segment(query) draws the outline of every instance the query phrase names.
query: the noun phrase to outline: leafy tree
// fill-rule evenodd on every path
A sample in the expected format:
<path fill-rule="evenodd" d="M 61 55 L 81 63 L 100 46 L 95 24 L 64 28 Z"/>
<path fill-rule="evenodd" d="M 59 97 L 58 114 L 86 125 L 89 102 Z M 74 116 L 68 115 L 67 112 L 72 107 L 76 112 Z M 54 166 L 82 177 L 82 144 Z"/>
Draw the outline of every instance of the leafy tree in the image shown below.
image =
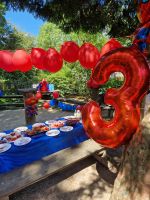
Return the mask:
<path fill-rule="evenodd" d="M 76 31 L 81 29 L 86 32 L 99 32 L 104 29 L 107 28 L 110 35 L 115 36 L 122 36 L 130 34 L 134 31 L 137 26 L 138 21 L 136 17 L 134 1 L 132 0 L 85 0 L 87 1 L 79 0 L 54 0 L 50 1 L 38 0 L 32 0 L 30 1 L 26 0 L 22 1 L 18 0 L 1 0 L 6 4 L 7 8 L 12 8 L 15 10 L 23 10 L 27 9 L 27 10 L 35 15 L 54 23 L 59 25 L 61 28 L 67 32 Z"/>

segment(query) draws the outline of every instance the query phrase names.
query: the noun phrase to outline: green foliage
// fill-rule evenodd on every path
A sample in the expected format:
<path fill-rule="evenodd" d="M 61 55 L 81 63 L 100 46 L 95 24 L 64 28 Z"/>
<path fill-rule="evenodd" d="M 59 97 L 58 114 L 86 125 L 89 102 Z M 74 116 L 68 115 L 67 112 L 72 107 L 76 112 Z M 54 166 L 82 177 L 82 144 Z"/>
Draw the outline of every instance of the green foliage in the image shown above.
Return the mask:
<path fill-rule="evenodd" d="M 22 1 L 18 0 L 1 0 L 6 4 L 7 8 L 12 8 L 16 10 L 27 10 L 32 13 L 36 16 L 40 17 L 56 24 L 62 29 L 66 32 L 69 32 L 81 30 L 87 32 L 93 33 L 94 32 L 96 33 L 106 29 L 110 35 L 115 37 L 128 35 L 132 33 L 135 29 L 137 27 L 138 21 L 136 16 L 135 5 L 133 0 L 116 0 L 118 1 L 112 0 L 88 0 L 84 1 L 80 0 L 55 0 L 51 1 L 39 0 L 29 0 L 31 1 L 25 0 Z"/>
<path fill-rule="evenodd" d="M 99 94 L 103 94 L 108 90 L 106 89 L 113 88 L 117 88 L 121 87 L 124 81 L 119 79 L 114 78 L 110 78 L 108 82 L 99 88 Z"/>
<path fill-rule="evenodd" d="M 40 71 L 39 74 L 39 80 L 40 82 L 42 78 L 46 78 L 46 80 L 55 85 L 55 88 L 59 89 L 62 95 L 74 94 L 83 95 L 89 95 L 89 91 L 87 88 L 86 84 L 91 72 L 90 70 L 87 70 L 82 67 L 79 62 L 74 63 L 70 64 L 71 63 L 64 62 L 63 67 L 60 71 L 54 74 L 52 74 L 48 72 L 44 72 Z M 64 41 L 70 41 L 68 40 L 74 41 L 80 46 L 85 42 L 90 42 L 95 45 L 99 50 L 104 45 L 109 38 L 107 35 L 98 33 L 94 33 L 92 34 L 80 31 L 76 32 L 72 32 L 67 34 L 65 33 L 59 28 L 54 24 L 50 23 L 46 23 L 41 27 L 40 32 L 37 38 L 37 46 L 42 48 L 47 49 L 51 47 L 55 48 L 59 51 Z"/>

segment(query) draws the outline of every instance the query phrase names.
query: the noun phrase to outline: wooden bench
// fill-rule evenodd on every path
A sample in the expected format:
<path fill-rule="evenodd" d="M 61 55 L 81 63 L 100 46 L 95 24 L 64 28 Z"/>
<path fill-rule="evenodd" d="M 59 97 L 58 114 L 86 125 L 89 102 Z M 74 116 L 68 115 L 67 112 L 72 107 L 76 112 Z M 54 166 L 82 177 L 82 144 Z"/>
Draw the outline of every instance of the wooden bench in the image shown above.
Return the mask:
<path fill-rule="evenodd" d="M 92 155 L 98 151 L 103 149 L 100 145 L 89 139 L 79 145 L 58 152 L 49 156 L 45 157 L 41 160 L 32 163 L 12 171 L 8 173 L 2 174 L 0 176 L 0 200 L 8 200 L 10 195 L 27 187 L 34 183 L 46 178 L 51 175 L 64 169 L 75 163 L 80 161 Z"/>

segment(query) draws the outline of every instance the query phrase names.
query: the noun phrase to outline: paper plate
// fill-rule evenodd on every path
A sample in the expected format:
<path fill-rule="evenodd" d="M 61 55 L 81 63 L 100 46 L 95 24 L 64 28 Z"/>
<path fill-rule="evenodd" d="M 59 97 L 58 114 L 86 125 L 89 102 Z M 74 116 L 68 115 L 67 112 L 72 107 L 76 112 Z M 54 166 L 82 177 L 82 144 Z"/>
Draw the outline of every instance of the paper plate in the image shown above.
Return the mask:
<path fill-rule="evenodd" d="M 60 131 L 56 129 L 52 129 L 54 130 L 47 131 L 46 134 L 48 136 L 55 136 L 60 134 Z"/>
<path fill-rule="evenodd" d="M 34 127 L 45 126 L 45 124 L 43 123 L 36 123 L 32 125 L 33 129 Z"/>
<path fill-rule="evenodd" d="M 22 137 L 20 138 L 16 140 L 15 139 L 14 145 L 18 146 L 22 146 L 28 144 L 31 140 L 31 138 L 29 137 Z"/>
<path fill-rule="evenodd" d="M 63 126 L 65 127 L 61 127 L 60 129 L 61 130 L 59 131 L 68 132 L 74 129 L 73 128 L 72 126 Z"/>
<path fill-rule="evenodd" d="M 54 120 L 49 120 L 45 122 L 48 126 L 49 125 L 58 121 Z"/>
<path fill-rule="evenodd" d="M 28 130 L 28 127 L 23 126 L 21 127 L 15 128 L 14 131 L 17 132 L 24 132 Z"/>
<path fill-rule="evenodd" d="M 0 144 L 0 153 L 2 153 L 10 149 L 11 148 L 11 144 L 9 143 L 2 143 L 4 144 Z"/>
<path fill-rule="evenodd" d="M 0 138 L 5 137 L 7 134 L 3 132 L 0 132 Z"/>

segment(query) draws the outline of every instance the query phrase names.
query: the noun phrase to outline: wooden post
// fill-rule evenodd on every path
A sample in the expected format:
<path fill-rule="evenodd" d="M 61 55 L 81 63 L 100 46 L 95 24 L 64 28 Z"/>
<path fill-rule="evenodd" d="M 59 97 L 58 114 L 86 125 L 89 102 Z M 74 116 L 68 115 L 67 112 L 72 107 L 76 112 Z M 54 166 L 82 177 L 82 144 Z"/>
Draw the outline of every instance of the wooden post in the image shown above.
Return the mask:
<path fill-rule="evenodd" d="M 34 94 L 35 94 L 36 90 L 37 89 L 29 88 L 27 89 L 19 89 L 18 91 L 22 93 L 23 94 L 24 104 L 24 108 L 25 106 L 25 100 L 30 97 Z M 34 124 L 36 121 L 36 116 L 35 115 L 29 116 L 27 113 L 26 108 L 25 110 L 25 117 L 26 125 Z"/>

